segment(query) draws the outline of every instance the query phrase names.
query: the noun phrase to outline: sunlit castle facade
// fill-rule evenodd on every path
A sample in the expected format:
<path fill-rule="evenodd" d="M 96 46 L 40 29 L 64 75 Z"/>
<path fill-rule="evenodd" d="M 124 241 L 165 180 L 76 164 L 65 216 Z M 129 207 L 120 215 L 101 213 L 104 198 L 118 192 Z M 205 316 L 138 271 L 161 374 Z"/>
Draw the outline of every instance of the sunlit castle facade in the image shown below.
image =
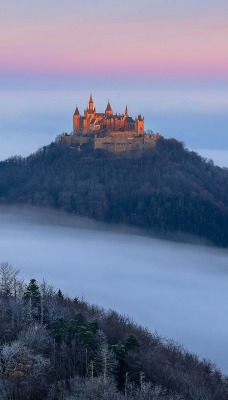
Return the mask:
<path fill-rule="evenodd" d="M 92 95 L 90 95 L 88 106 L 84 111 L 84 115 L 81 115 L 77 105 L 73 117 L 73 130 L 72 134 L 62 133 L 62 140 L 66 145 L 75 146 L 80 149 L 80 147 L 86 143 L 90 142 L 95 149 L 102 149 L 113 152 L 117 152 L 135 150 L 141 150 L 148 147 L 155 147 L 157 135 L 146 134 L 144 130 L 144 118 L 140 115 L 134 119 L 129 116 L 127 105 L 124 114 L 113 114 L 112 108 L 110 102 L 108 101 L 105 111 L 101 113 L 97 112 L 94 106 Z"/>
<path fill-rule="evenodd" d="M 105 112 L 101 113 L 96 112 L 91 94 L 90 96 L 88 107 L 84 111 L 84 116 L 80 115 L 78 107 L 77 106 L 73 118 L 73 132 L 80 132 L 84 134 L 91 132 L 131 132 L 136 135 L 144 134 L 144 119 L 138 114 L 138 118 L 134 119 L 128 115 L 128 110 L 126 105 L 125 114 L 113 114 L 113 113 L 109 100 Z"/>

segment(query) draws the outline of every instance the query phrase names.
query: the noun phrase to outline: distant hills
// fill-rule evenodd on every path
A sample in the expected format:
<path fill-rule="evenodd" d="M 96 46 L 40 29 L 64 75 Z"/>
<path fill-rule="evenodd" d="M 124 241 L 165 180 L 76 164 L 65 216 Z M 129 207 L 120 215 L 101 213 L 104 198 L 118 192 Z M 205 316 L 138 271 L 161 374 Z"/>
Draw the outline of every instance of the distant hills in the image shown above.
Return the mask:
<path fill-rule="evenodd" d="M 185 148 L 183 144 L 174 139 L 165 139 L 161 137 L 156 141 L 156 147 L 140 152 L 133 152 L 118 154 L 113 154 L 100 150 L 93 150 L 89 143 L 81 147 L 80 151 L 73 147 L 68 147 L 60 143 L 53 143 L 40 149 L 35 153 L 25 158 L 16 156 L 0 162 L 0 204 L 26 204 L 59 209 L 105 222 L 119 224 L 125 224 L 145 229 L 150 232 L 161 235 L 168 233 L 174 237 L 182 235 L 193 235 L 204 241 L 220 246 L 228 247 L 228 169 L 215 166 L 197 154 Z"/>

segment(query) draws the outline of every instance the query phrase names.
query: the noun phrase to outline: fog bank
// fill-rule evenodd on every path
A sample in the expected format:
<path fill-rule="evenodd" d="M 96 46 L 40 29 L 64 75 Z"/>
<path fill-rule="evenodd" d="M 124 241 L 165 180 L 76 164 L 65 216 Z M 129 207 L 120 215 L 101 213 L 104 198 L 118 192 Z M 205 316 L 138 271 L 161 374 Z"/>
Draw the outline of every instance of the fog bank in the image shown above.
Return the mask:
<path fill-rule="evenodd" d="M 145 129 L 152 129 L 154 133 L 158 132 L 166 138 L 174 137 L 186 144 L 187 148 L 196 149 L 206 149 L 210 152 L 209 158 L 211 158 L 220 166 L 228 167 L 227 160 L 224 156 L 224 151 L 228 152 L 228 142 L 227 129 L 228 121 L 227 108 L 228 104 L 227 95 L 227 85 L 219 85 L 199 86 L 199 82 L 189 84 L 183 87 L 180 83 L 146 83 L 146 88 L 135 88 L 136 81 L 124 88 L 121 81 L 121 89 L 110 87 L 110 79 L 105 88 L 101 88 L 100 83 L 90 85 L 82 90 L 72 86 L 72 80 L 70 80 L 70 89 L 56 89 L 62 81 L 62 77 L 54 84 L 55 89 L 51 88 L 47 89 L 49 83 L 45 81 L 46 90 L 39 88 L 32 90 L 26 90 L 22 88 L 15 89 L 15 84 L 9 91 L 9 82 L 0 92 L 0 134 L 1 138 L 0 161 L 14 155 L 26 156 L 34 152 L 39 148 L 55 140 L 56 136 L 64 131 L 71 132 L 72 128 L 72 117 L 77 103 L 82 114 L 88 103 L 89 94 L 93 88 L 95 106 L 97 110 L 102 112 L 106 106 L 108 97 L 114 110 L 123 113 L 127 102 L 130 115 L 134 118 L 140 113 L 145 117 Z M 84 84 L 88 85 L 88 76 Z M 207 151 L 205 157 L 209 156 Z"/>
<path fill-rule="evenodd" d="M 21 270 L 21 275 L 27 280 L 34 277 L 38 280 L 46 279 L 49 283 L 73 297 L 83 297 L 90 302 L 108 308 L 112 308 L 123 314 L 127 314 L 137 322 L 166 337 L 171 338 L 181 343 L 190 350 L 197 353 L 202 357 L 209 358 L 217 364 L 224 372 L 228 373 L 227 347 L 228 327 L 228 251 L 224 250 L 196 245 L 176 243 L 147 237 L 136 232 L 118 231 L 110 227 L 91 221 L 53 212 L 18 208 L 0 208 L 0 247 L 1 261 L 7 261 Z"/>

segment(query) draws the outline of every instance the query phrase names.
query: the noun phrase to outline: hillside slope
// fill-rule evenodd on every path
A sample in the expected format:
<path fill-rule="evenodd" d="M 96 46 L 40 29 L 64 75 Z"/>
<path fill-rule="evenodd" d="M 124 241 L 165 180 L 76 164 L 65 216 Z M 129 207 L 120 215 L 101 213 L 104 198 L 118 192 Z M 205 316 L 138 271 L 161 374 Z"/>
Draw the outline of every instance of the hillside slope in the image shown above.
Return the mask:
<path fill-rule="evenodd" d="M 40 284 L 33 278 L 26 285 L 18 275 L 18 271 L 5 262 L 0 264 L 0 399 L 61 400 L 80 400 L 84 399 L 105 400 L 228 400 L 228 379 L 208 360 L 200 360 L 196 355 L 189 352 L 173 341 L 164 339 L 135 324 L 126 316 L 122 316 L 111 310 L 107 311 L 77 298 L 72 299 L 64 295 L 61 290 L 57 291 L 44 281 Z"/>
<path fill-rule="evenodd" d="M 54 143 L 41 149 L 34 154 L 26 158 L 14 157 L 0 163 L 0 202 L 10 204 L 18 203 L 57 208 L 106 222 L 132 225 L 156 232 L 182 232 L 195 235 L 220 246 L 228 246 L 228 170 L 214 166 L 212 162 L 208 162 L 198 155 L 185 149 L 183 144 L 173 139 L 159 138 L 156 148 L 137 153 L 112 154 L 96 150 L 87 145 L 79 152 L 74 148 L 65 147 L 60 143 Z"/>

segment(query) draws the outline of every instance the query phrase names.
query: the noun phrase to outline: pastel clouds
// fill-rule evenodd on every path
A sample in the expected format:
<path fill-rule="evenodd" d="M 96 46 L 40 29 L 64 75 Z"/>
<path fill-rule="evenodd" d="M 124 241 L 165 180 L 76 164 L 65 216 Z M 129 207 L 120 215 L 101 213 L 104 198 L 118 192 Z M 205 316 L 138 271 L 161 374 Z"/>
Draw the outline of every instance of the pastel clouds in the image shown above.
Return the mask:
<path fill-rule="evenodd" d="M 29 19 L 21 18 L 15 23 L 14 19 L 2 21 L 0 29 L 0 72 L 69 73 L 120 74 L 141 75 L 162 77 L 173 76 L 228 77 L 228 25 L 226 16 L 213 17 L 209 16 L 179 17 L 155 17 L 142 14 L 137 19 L 133 12 L 127 19 L 111 17 L 107 7 L 102 11 L 97 8 L 94 12 L 93 19 L 89 12 L 87 16 L 82 13 L 75 14 L 66 13 L 61 16 L 58 12 L 54 12 L 52 18 L 48 14 Z"/>

